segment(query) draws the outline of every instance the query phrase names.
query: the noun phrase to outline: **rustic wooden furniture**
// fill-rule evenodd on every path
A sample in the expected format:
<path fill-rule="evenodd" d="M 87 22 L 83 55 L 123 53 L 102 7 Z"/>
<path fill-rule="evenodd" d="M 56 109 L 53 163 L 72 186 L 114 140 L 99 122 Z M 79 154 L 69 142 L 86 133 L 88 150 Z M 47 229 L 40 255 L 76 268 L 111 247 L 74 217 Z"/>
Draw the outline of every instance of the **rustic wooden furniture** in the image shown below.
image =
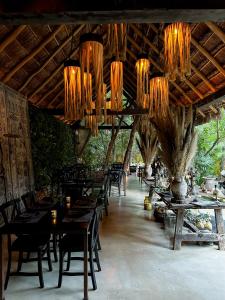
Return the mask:
<path fill-rule="evenodd" d="M 210 242 L 218 242 L 218 246 L 219 250 L 225 250 L 225 239 L 224 235 L 225 235 L 224 223 L 223 219 L 222 210 L 225 209 L 225 203 L 217 201 L 205 201 L 200 198 L 198 198 L 193 201 L 189 203 L 179 204 L 171 202 L 171 195 L 163 193 L 158 193 L 163 201 L 167 206 L 167 208 L 173 210 L 176 214 L 176 222 L 174 235 L 173 242 L 173 250 L 180 250 L 182 241 L 194 242 L 192 241 L 201 242 L 205 241 Z M 189 233 L 182 233 L 184 222 L 188 223 L 184 218 L 184 214 L 186 209 L 201 209 L 214 210 L 217 233 L 204 233 L 197 229 L 194 225 L 188 224 L 189 229 L 193 232 Z"/>
<path fill-rule="evenodd" d="M 89 209 L 88 213 L 79 218 L 75 218 L 70 221 L 65 221 L 64 218 L 66 211 L 62 208 L 57 215 L 58 217 L 56 223 L 53 223 L 49 212 L 46 213 L 46 218 L 40 221 L 36 222 L 31 222 L 28 227 L 25 222 L 16 224 L 12 223 L 7 224 L 0 229 L 0 277 L 1 281 L 0 292 L 0 299 L 5 300 L 4 291 L 4 276 L 3 267 L 4 263 L 3 254 L 3 235 L 14 234 L 18 235 L 21 234 L 33 234 L 31 235 L 48 234 L 52 233 L 55 234 L 78 234 L 83 235 L 84 249 L 84 259 L 83 263 L 84 273 L 84 300 L 88 300 L 88 237 L 89 229 L 94 212 L 94 209 Z"/>

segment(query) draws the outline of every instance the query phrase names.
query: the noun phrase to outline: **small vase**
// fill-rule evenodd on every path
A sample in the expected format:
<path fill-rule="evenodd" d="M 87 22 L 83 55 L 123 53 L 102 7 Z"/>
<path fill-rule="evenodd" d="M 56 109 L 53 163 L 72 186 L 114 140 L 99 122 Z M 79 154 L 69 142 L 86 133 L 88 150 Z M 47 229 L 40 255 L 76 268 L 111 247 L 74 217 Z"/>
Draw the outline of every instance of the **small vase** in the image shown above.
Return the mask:
<path fill-rule="evenodd" d="M 174 202 L 179 203 L 183 203 L 187 194 L 187 184 L 183 176 L 179 177 L 175 177 L 172 182 L 171 185 L 171 190 L 173 194 L 174 198 Z"/>

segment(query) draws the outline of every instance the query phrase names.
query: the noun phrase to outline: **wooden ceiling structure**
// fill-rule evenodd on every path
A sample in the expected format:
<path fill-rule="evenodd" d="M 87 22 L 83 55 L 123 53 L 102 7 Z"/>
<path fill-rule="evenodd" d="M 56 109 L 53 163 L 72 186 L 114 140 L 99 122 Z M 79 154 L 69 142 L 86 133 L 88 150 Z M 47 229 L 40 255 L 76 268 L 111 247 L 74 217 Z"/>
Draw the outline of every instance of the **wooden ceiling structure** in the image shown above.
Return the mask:
<path fill-rule="evenodd" d="M 171 8 L 153 8 L 141 9 L 139 5 L 146 5 L 145 1 L 134 1 L 131 10 L 124 1 L 113 1 L 115 7 L 110 10 L 88 2 L 86 7 L 92 7 L 89 11 L 83 7 L 74 8 L 69 6 L 69 1 L 32 1 L 34 6 L 28 6 L 26 1 L 21 1 L 22 6 L 10 6 L 14 1 L 0 1 L 0 81 L 24 95 L 34 105 L 57 114 L 62 114 L 64 105 L 64 94 L 63 63 L 70 53 L 72 36 L 74 40 L 73 58 L 79 58 L 79 39 L 81 35 L 89 31 L 99 33 L 103 36 L 105 46 L 107 38 L 107 23 L 124 21 L 128 22 L 126 60 L 124 64 L 124 94 L 128 100 L 127 107 L 123 114 L 132 114 L 132 108 L 136 108 L 136 79 L 135 64 L 138 55 L 143 49 L 149 54 L 151 75 L 156 72 L 163 71 L 163 31 L 167 22 L 180 21 L 190 22 L 192 31 L 191 46 L 191 74 L 183 82 L 178 79 L 174 82 L 170 82 L 170 102 L 179 105 L 189 106 L 191 103 L 197 107 L 198 117 L 198 123 L 206 122 L 209 117 L 218 116 L 220 108 L 225 105 L 225 9 L 209 9 Z M 110 58 L 104 46 L 104 81 L 110 91 Z M 143 111 L 135 109 L 136 113 L 143 113 Z M 214 1 L 214 6 L 218 5 L 218 1 Z M 59 3 L 52 7 L 53 3 Z M 64 7 L 60 6 L 64 2 Z"/>

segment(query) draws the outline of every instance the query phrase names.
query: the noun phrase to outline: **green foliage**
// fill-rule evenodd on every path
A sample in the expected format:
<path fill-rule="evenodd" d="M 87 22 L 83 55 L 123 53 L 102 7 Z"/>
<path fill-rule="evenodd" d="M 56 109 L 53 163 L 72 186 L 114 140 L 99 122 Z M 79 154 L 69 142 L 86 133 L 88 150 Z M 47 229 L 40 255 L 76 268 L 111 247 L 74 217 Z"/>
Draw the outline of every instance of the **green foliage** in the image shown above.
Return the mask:
<path fill-rule="evenodd" d="M 45 186 L 51 185 L 52 186 L 54 185 L 58 171 L 65 166 L 73 163 L 75 159 L 74 154 L 74 149 L 73 134 L 71 129 L 66 125 L 52 116 L 49 116 L 48 114 L 34 108 L 30 108 L 29 112 L 30 116 L 31 142 L 33 162 L 36 189 L 38 190 Z"/>
<path fill-rule="evenodd" d="M 225 112 L 223 109 L 221 112 L 221 118 L 218 123 L 219 141 L 211 151 L 207 155 L 207 153 L 217 139 L 217 121 L 213 120 L 208 123 L 198 126 L 197 129 L 199 138 L 198 139 L 198 150 L 196 155 L 194 164 L 198 174 L 197 177 L 197 184 L 201 184 L 203 180 L 202 177 L 205 176 L 218 176 L 222 170 L 225 166 L 223 166 L 225 157 Z"/>

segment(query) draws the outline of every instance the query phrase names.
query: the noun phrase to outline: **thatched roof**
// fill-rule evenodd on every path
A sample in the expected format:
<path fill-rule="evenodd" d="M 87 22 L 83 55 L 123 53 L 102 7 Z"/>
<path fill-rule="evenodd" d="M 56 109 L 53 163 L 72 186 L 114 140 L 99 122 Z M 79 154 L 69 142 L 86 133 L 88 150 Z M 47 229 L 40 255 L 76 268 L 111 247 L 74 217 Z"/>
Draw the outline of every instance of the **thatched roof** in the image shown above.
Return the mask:
<path fill-rule="evenodd" d="M 74 33 L 75 48 L 73 58 L 78 57 L 80 35 L 90 30 L 101 33 L 106 43 L 107 25 L 88 25 L 80 24 L 68 25 L 0 25 L 0 81 L 26 96 L 30 102 L 37 106 L 47 108 L 64 108 L 64 100 L 63 62 L 67 58 L 71 48 L 71 33 Z M 196 104 L 198 108 L 198 114 L 199 122 L 205 121 L 209 112 L 213 115 L 218 114 L 218 107 L 225 106 L 225 68 L 225 23 L 206 22 L 206 23 L 191 24 L 192 31 L 191 50 L 191 74 L 183 81 L 170 82 L 170 103 L 185 105 Z M 135 65 L 136 59 L 142 47 L 149 53 L 151 64 L 151 72 L 163 70 L 163 53 L 162 24 L 133 24 L 128 25 L 127 46 L 127 56 L 124 69 L 124 94 L 129 101 L 128 105 L 135 105 L 136 91 L 136 80 Z M 104 80 L 110 90 L 110 61 L 105 51 L 104 68 Z M 220 96 L 220 100 L 215 101 Z"/>

